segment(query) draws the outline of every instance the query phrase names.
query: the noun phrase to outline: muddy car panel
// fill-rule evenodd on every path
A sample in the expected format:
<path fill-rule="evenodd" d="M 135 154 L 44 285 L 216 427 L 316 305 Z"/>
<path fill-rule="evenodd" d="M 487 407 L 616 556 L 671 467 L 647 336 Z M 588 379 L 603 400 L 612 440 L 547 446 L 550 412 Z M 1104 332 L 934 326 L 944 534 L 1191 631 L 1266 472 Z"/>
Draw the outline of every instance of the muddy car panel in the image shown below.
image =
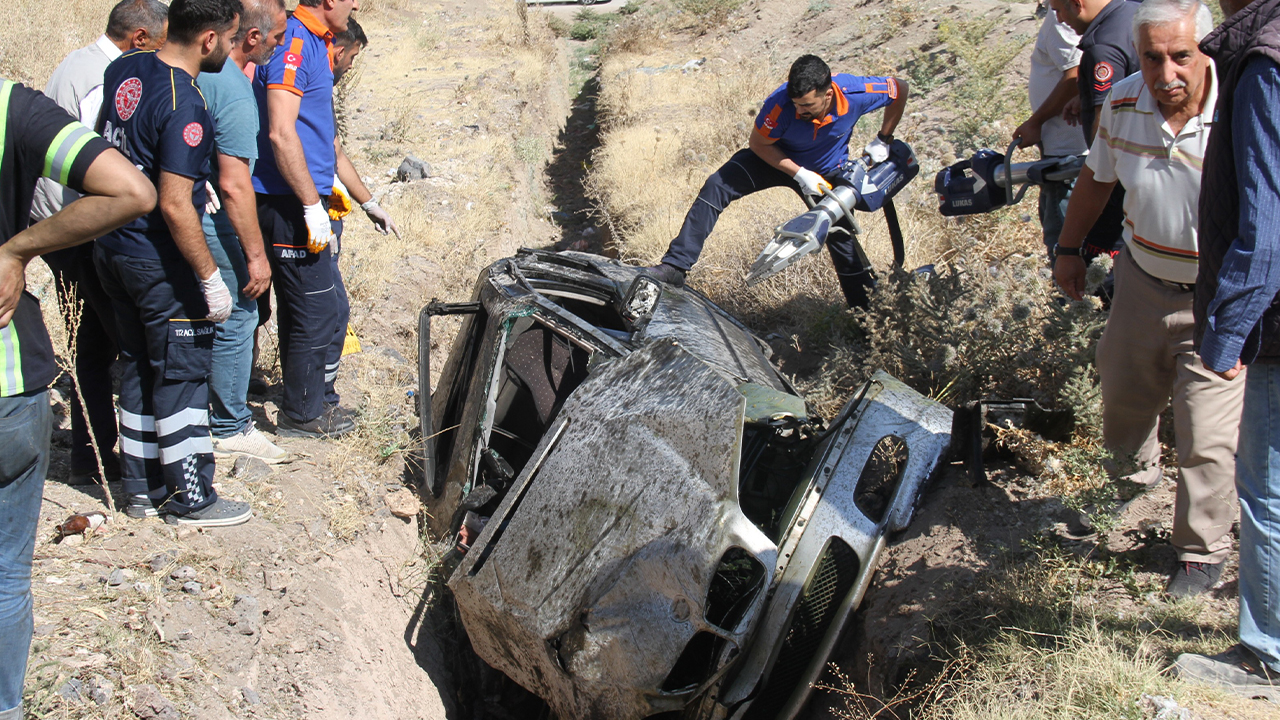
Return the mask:
<path fill-rule="evenodd" d="M 663 288 L 651 316 L 635 324 L 617 310 L 639 270 L 592 256 L 527 252 L 491 267 L 476 286 L 481 311 L 465 323 L 432 401 L 439 438 L 435 484 L 424 494 L 436 533 L 457 532 L 466 511 L 488 519 L 448 581 L 472 645 L 484 660 L 542 698 L 563 718 L 666 718 L 791 717 L 802 705 L 849 612 L 856 607 L 876 564 L 886 531 L 905 527 L 920 489 L 947 445 L 950 412 L 880 373 L 829 427 L 809 416 L 802 399 L 769 362 L 766 347 L 726 313 L 693 291 Z"/>

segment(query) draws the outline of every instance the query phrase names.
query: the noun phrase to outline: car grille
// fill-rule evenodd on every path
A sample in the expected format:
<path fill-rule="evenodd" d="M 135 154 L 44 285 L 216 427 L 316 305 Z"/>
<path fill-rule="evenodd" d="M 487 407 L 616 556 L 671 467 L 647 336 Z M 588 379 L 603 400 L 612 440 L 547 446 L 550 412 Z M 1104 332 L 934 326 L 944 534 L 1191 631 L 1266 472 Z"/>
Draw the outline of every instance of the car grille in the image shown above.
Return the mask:
<path fill-rule="evenodd" d="M 780 652 L 764 687 L 759 693 L 745 716 L 746 720 L 774 720 L 797 689 L 797 685 L 834 620 L 841 602 L 853 588 L 857 579 L 860 564 L 856 553 L 842 540 L 832 537 L 795 608 Z"/>

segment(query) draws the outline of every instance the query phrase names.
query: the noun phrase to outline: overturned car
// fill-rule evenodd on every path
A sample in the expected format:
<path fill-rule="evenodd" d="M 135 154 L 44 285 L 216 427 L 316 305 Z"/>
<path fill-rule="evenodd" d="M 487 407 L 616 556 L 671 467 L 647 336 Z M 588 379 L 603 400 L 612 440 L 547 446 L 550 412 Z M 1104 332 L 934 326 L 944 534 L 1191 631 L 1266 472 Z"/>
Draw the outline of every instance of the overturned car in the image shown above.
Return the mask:
<path fill-rule="evenodd" d="M 420 381 L 428 391 L 431 317 L 461 313 L 463 321 L 434 393 L 419 393 L 425 461 L 422 491 L 433 533 L 456 538 L 462 557 L 447 579 L 471 645 L 484 661 L 547 702 L 560 718 L 791 718 L 800 712 L 846 620 L 862 599 L 888 533 L 906 527 L 923 486 L 950 444 L 951 412 L 881 372 L 830 422 L 810 415 L 802 398 L 769 361 L 770 348 L 698 292 L 659 285 L 636 268 L 588 254 L 524 251 L 483 271 L 471 302 L 427 305 L 420 317 Z"/>

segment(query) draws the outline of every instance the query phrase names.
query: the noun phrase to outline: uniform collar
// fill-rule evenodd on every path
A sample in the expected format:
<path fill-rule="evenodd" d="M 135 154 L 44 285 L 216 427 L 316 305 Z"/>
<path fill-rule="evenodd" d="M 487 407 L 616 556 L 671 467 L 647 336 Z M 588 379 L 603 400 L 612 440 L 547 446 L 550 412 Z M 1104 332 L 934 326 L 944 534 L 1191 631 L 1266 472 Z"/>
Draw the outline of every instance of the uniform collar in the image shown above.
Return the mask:
<path fill-rule="evenodd" d="M 841 117 L 848 113 L 849 109 L 849 104 L 847 98 L 837 83 L 833 80 L 832 85 L 835 95 L 835 105 L 834 112 L 829 114 L 820 120 L 811 120 L 811 122 L 818 127 L 824 126 L 833 122 L 836 117 Z M 799 112 L 797 109 L 797 117 Z"/>
<path fill-rule="evenodd" d="M 118 58 L 124 53 L 104 34 L 95 41 L 95 45 L 105 54 L 109 61 L 113 61 Z"/>
<path fill-rule="evenodd" d="M 332 43 L 334 34 L 325 23 L 320 20 L 311 8 L 307 6 L 299 5 L 295 10 L 293 16 L 299 20 L 304 27 L 314 34 L 323 39 L 328 43 Z"/>

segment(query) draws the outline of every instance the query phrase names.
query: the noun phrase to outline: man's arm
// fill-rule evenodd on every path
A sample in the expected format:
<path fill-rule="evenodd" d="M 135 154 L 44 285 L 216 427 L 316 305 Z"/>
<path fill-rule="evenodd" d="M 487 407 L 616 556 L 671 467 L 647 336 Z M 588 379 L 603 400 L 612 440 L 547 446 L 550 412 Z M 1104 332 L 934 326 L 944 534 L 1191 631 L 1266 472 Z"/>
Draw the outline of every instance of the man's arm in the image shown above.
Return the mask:
<path fill-rule="evenodd" d="M 320 197 L 310 174 L 304 150 L 296 128 L 302 97 L 286 90 L 271 88 L 267 90 L 268 121 L 269 125 L 268 131 L 278 170 L 303 205 L 314 205 L 320 202 Z"/>
<path fill-rule="evenodd" d="M 157 205 L 155 188 L 131 163 L 115 150 L 106 150 L 89 165 L 82 185 L 85 195 L 48 218 L 15 235 L 0 247 L 0 327 L 7 325 L 16 307 L 25 283 L 24 275 L 26 264 L 38 255 L 76 245 L 101 236 L 151 211 Z"/>
<path fill-rule="evenodd" d="M 271 272 L 265 249 L 256 211 L 256 197 L 252 184 L 248 159 L 217 153 L 219 173 L 219 190 L 222 196 L 223 209 L 235 230 L 246 258 L 250 279 L 243 291 L 248 298 L 256 299 L 269 287 Z"/>
<path fill-rule="evenodd" d="M 792 177 L 802 168 L 787 156 L 785 152 L 776 146 L 776 141 L 765 137 L 753 129 L 749 139 L 749 149 L 768 164 Z"/>
<path fill-rule="evenodd" d="M 1218 275 L 1218 290 L 1208 307 L 1206 329 L 1200 350 L 1202 361 L 1208 369 L 1228 376 L 1244 360 L 1251 361 L 1256 348 L 1246 348 L 1246 341 L 1280 290 L 1280 161 L 1280 120 L 1272 110 L 1280 100 L 1280 67 L 1267 58 L 1258 57 L 1250 62 L 1236 89 L 1232 125 L 1237 180 L 1240 196 L 1239 236 L 1231 242 Z"/>
<path fill-rule="evenodd" d="M 208 248 L 199 216 L 192 201 L 194 182 L 191 178 L 161 170 L 159 186 L 159 208 L 174 240 L 183 257 L 195 272 L 199 279 L 205 279 L 218 272 L 218 268 Z"/>
<path fill-rule="evenodd" d="M 1077 180 L 1070 198 L 1062 230 L 1057 244 L 1065 248 L 1081 248 L 1087 234 L 1103 211 L 1117 182 L 1101 182 L 1095 179 L 1094 170 L 1086 164 Z M 1082 257 L 1062 255 L 1055 259 L 1054 272 L 1056 281 L 1066 294 L 1074 300 L 1081 300 L 1085 286 L 1085 265 Z"/>
<path fill-rule="evenodd" d="M 374 200 L 372 194 L 365 185 L 344 150 L 339 139 L 335 137 L 335 148 L 336 166 L 338 178 L 348 190 L 352 199 L 359 204 L 377 230 L 383 234 L 391 232 L 399 238 L 398 228 L 391 216 Z"/>
<path fill-rule="evenodd" d="M 1072 67 L 1064 72 L 1063 77 L 1043 103 L 1035 111 L 1030 118 L 1013 131 L 1012 139 L 1019 140 L 1019 148 L 1027 148 L 1040 142 L 1043 124 L 1061 115 L 1071 99 L 1078 96 L 1078 67 Z"/>
<path fill-rule="evenodd" d="M 906 81 L 896 78 L 892 78 L 897 87 L 897 96 L 885 109 L 879 135 L 886 137 L 892 137 L 905 112 L 905 108 L 909 94 L 909 85 Z"/>

